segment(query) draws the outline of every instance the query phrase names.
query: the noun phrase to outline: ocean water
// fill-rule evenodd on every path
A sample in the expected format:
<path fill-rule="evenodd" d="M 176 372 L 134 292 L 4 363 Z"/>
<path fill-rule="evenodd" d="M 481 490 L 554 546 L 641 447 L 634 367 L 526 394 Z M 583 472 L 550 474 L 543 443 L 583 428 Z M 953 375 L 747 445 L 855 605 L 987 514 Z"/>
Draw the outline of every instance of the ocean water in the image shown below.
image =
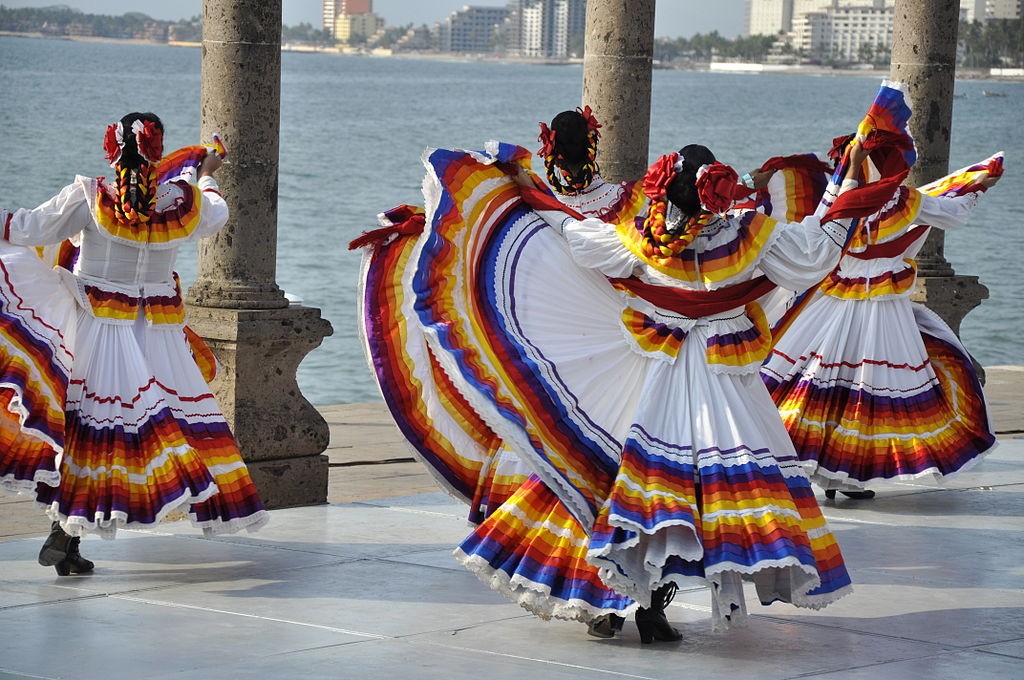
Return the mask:
<path fill-rule="evenodd" d="M 282 68 L 280 183 L 277 283 L 331 320 L 335 333 L 301 363 L 298 379 L 303 392 L 315 405 L 379 400 L 357 339 L 355 291 L 360 256 L 345 249 L 350 240 L 375 224 L 376 213 L 401 203 L 421 203 L 422 153 L 429 147 L 479 148 L 492 138 L 536 148 L 537 123 L 580 103 L 582 67 L 285 53 Z M 0 205 L 10 208 L 38 205 L 78 175 L 108 175 L 101 144 L 105 126 L 130 110 L 154 111 L 164 119 L 167 149 L 199 142 L 200 50 L 167 46 L 0 37 Z M 727 74 L 659 70 L 654 73 L 651 142 L 652 158 L 692 142 L 706 144 L 723 161 L 744 171 L 775 155 L 827 149 L 833 137 L 854 129 L 886 73 L 832 76 Z M 984 197 L 967 227 L 946 234 L 946 255 L 958 273 L 979 275 L 991 297 L 966 317 L 961 331 L 966 346 L 983 365 L 1024 364 L 1021 258 L 1024 236 L 1017 198 L 1024 197 L 1024 174 L 1016 166 L 1024 156 L 1020 111 L 1024 109 L 1024 82 L 958 81 L 954 113 L 951 170 L 1005 149 L 1008 172 L 996 189 Z M 194 279 L 195 253 L 182 252 L 178 266 L 186 286 Z M 1005 97 L 982 97 L 982 90 L 1003 92 Z"/>

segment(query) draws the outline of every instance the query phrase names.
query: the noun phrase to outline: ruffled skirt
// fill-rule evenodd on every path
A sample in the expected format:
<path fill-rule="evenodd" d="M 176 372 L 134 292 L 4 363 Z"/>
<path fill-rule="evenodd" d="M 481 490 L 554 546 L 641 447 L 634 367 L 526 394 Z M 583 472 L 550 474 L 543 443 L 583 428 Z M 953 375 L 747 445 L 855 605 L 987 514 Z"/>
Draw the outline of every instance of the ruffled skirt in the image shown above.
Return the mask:
<path fill-rule="evenodd" d="M 972 465 L 995 446 L 995 438 L 982 389 L 969 356 L 951 330 L 932 311 L 901 296 L 862 300 L 821 296 L 803 310 L 777 344 L 761 372 L 798 452 L 816 483 L 826 488 L 860 488 L 888 480 L 923 479 L 938 480 Z"/>
<path fill-rule="evenodd" d="M 58 276 L 29 250 L 7 246 L 2 259 L 5 276 L 0 288 L 4 308 L 2 390 L 4 401 L 4 447 L 0 452 L 0 470 L 7 488 L 27 493 L 33 486 L 39 503 L 72 535 L 93 532 L 112 538 L 118 527 L 135 527 L 157 523 L 175 510 L 187 510 L 194 524 L 210 534 L 257 528 L 269 520 L 229 427 L 195 361 L 181 325 L 149 325 L 141 316 L 132 326 L 98 319 L 75 303 Z"/>

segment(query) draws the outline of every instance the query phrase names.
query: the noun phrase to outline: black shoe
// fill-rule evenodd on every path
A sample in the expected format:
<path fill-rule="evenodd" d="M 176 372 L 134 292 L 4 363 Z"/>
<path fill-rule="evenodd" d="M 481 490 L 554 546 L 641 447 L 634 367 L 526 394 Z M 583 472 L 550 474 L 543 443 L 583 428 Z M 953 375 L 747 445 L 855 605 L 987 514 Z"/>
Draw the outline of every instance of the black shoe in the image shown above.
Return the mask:
<path fill-rule="evenodd" d="M 664 585 L 652 592 L 651 608 L 637 608 L 635 618 L 642 644 L 649 644 L 655 641 L 678 641 L 682 639 L 682 634 L 668 622 L 664 609 L 673 599 L 679 587 L 673 582 Z"/>
<path fill-rule="evenodd" d="M 606 614 L 591 620 L 588 624 L 588 634 L 595 637 L 602 638 L 613 638 L 617 632 L 621 631 L 625 619 L 615 614 Z"/>
<path fill-rule="evenodd" d="M 66 565 L 71 573 L 79 574 L 92 572 L 95 566 L 93 562 L 83 557 L 79 551 L 81 537 L 72 537 L 68 543 L 67 558 L 61 563 Z M 60 568 L 57 572 L 60 573 Z"/>
<path fill-rule="evenodd" d="M 40 551 L 38 558 L 38 563 L 42 566 L 55 566 L 66 560 L 68 553 L 68 548 L 71 538 L 61 527 L 57 521 L 51 523 L 51 530 Z M 62 572 L 58 567 L 58 573 Z"/>

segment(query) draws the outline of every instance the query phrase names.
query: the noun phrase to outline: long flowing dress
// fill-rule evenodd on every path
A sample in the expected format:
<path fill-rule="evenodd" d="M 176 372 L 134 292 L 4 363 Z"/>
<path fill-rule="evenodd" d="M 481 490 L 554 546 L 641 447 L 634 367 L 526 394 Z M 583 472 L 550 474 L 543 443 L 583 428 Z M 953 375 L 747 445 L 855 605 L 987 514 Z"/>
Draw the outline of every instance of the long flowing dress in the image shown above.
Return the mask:
<path fill-rule="evenodd" d="M 788 288 L 801 288 L 820 280 L 837 262 L 846 225 L 820 225 L 813 215 L 801 224 L 780 223 L 754 211 L 736 219 L 715 218 L 681 257 L 663 261 L 646 259 L 632 222 L 616 227 L 595 219 L 566 221 L 563 235 L 522 202 L 517 188 L 497 166 L 508 162 L 509 149 L 496 144 L 487 153 L 437 150 L 427 154 L 427 218 L 411 280 L 423 334 L 445 374 L 497 435 L 531 465 L 540 481 L 556 494 L 588 534 L 587 560 L 598 567 L 602 583 L 642 604 L 649 603 L 651 590 L 668 581 L 711 585 L 715 625 L 725 625 L 746 615 L 741 580 L 754 580 L 762 602 L 784 601 L 819 608 L 848 592 L 850 583 L 839 549 L 817 505 L 808 480 L 757 371 L 771 340 L 756 303 L 726 304 L 719 312 L 689 316 L 641 298 L 624 281 L 612 286 L 608 278 L 637 277 L 641 282 L 688 291 L 732 293 L 736 284 L 763 283 L 762 273 Z M 460 547 L 467 557 L 491 563 L 491 546 L 474 534 Z M 528 579 L 528 569 L 495 564 L 506 572 Z M 508 556 L 530 567 L 532 553 Z"/>
<path fill-rule="evenodd" d="M 229 427 L 190 349 L 181 290 L 173 268 L 178 248 L 220 230 L 227 218 L 227 208 L 212 178 L 174 179 L 159 184 L 150 222 L 124 225 L 113 214 L 113 191 L 103 180 L 79 176 L 51 199 L 33 210 L 19 210 L 6 217 L 0 251 L 0 414 L 0 478 L 4 489 L 32 494 L 72 536 L 92 531 L 111 539 L 119 528 L 153 524 L 177 509 L 187 510 L 194 524 L 209 534 L 259 528 L 268 518 Z M 52 257 L 34 246 L 61 247 L 69 238 L 81 245 L 73 270 L 52 266 Z"/>
<path fill-rule="evenodd" d="M 869 217 L 839 265 L 813 293 L 801 310 L 787 323 L 760 373 L 814 482 L 826 489 L 856 490 L 882 482 L 916 479 L 937 481 L 976 462 L 996 444 L 983 392 L 970 357 L 950 328 L 933 312 L 909 299 L 916 280 L 916 257 L 931 227 L 951 228 L 963 226 L 978 198 L 977 174 L 1002 162 L 999 154 L 917 190 L 903 186 L 881 213 Z"/>
<path fill-rule="evenodd" d="M 587 622 L 605 614 L 625 615 L 636 606 L 632 599 L 615 591 L 601 580 L 599 568 L 587 561 L 588 533 L 554 492 L 532 473 L 455 551 L 456 558 L 490 587 L 543 619 L 556 618 Z M 634 220 L 647 203 L 640 182 L 609 183 L 596 174 L 590 185 L 579 192 L 557 194 L 558 201 L 579 213 L 613 223 Z"/>
<path fill-rule="evenodd" d="M 371 369 L 390 412 L 416 454 L 444 490 L 469 505 L 469 521 L 480 525 L 474 534 L 491 546 L 490 558 L 481 565 L 479 555 L 469 559 L 460 549 L 455 553 L 489 585 L 540 616 L 586 620 L 606 612 L 620 613 L 633 602 L 603 585 L 594 566 L 586 562 L 587 534 L 555 494 L 536 478 L 518 456 L 483 422 L 439 365 L 417 319 L 412 281 L 416 251 L 421 247 L 422 209 L 400 206 L 379 216 L 381 229 L 353 243 L 364 247 L 359 296 L 361 336 Z M 561 197 L 567 205 L 611 220 L 630 219 L 638 213 L 646 200 L 638 183 L 612 184 L 597 177 L 584 191 Z M 530 568 L 518 556 L 529 554 Z M 515 571 L 529 570 L 527 577 Z M 524 151 L 517 159 L 528 158 Z"/>

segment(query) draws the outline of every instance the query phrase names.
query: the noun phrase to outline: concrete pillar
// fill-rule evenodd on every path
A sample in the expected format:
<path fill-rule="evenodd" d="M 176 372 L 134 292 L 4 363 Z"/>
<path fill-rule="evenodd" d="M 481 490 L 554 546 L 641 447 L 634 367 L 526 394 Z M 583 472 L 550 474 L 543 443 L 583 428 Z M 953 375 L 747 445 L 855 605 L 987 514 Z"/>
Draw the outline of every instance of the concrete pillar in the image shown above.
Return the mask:
<path fill-rule="evenodd" d="M 591 107 L 602 126 L 598 160 L 603 178 L 614 182 L 641 178 L 648 166 L 655 9 L 655 0 L 591 0 L 587 3 L 583 85 L 583 103 Z"/>
<path fill-rule="evenodd" d="M 297 364 L 333 330 L 317 309 L 290 304 L 276 282 L 278 148 L 280 120 L 281 24 L 282 0 L 203 0 L 201 127 L 203 140 L 218 132 L 228 148 L 228 159 L 216 175 L 232 216 L 219 235 L 200 243 L 197 280 L 187 293 L 190 326 L 206 340 L 222 365 L 212 387 L 238 440 L 245 461 L 268 509 L 326 502 L 328 427 L 326 421 L 302 395 L 296 381 Z"/>
<path fill-rule="evenodd" d="M 918 160 L 908 179 L 908 185 L 919 186 L 948 173 L 959 13 L 960 3 L 955 0 L 896 0 L 894 11 L 894 31 L 890 78 L 907 84 L 913 110 L 910 125 L 918 151 Z M 918 258 L 919 278 L 912 299 L 922 302 L 935 311 L 958 333 L 963 316 L 989 296 L 987 288 L 979 283 L 977 277 L 956 275 L 944 255 L 944 233 L 939 229 L 933 229 Z"/>

